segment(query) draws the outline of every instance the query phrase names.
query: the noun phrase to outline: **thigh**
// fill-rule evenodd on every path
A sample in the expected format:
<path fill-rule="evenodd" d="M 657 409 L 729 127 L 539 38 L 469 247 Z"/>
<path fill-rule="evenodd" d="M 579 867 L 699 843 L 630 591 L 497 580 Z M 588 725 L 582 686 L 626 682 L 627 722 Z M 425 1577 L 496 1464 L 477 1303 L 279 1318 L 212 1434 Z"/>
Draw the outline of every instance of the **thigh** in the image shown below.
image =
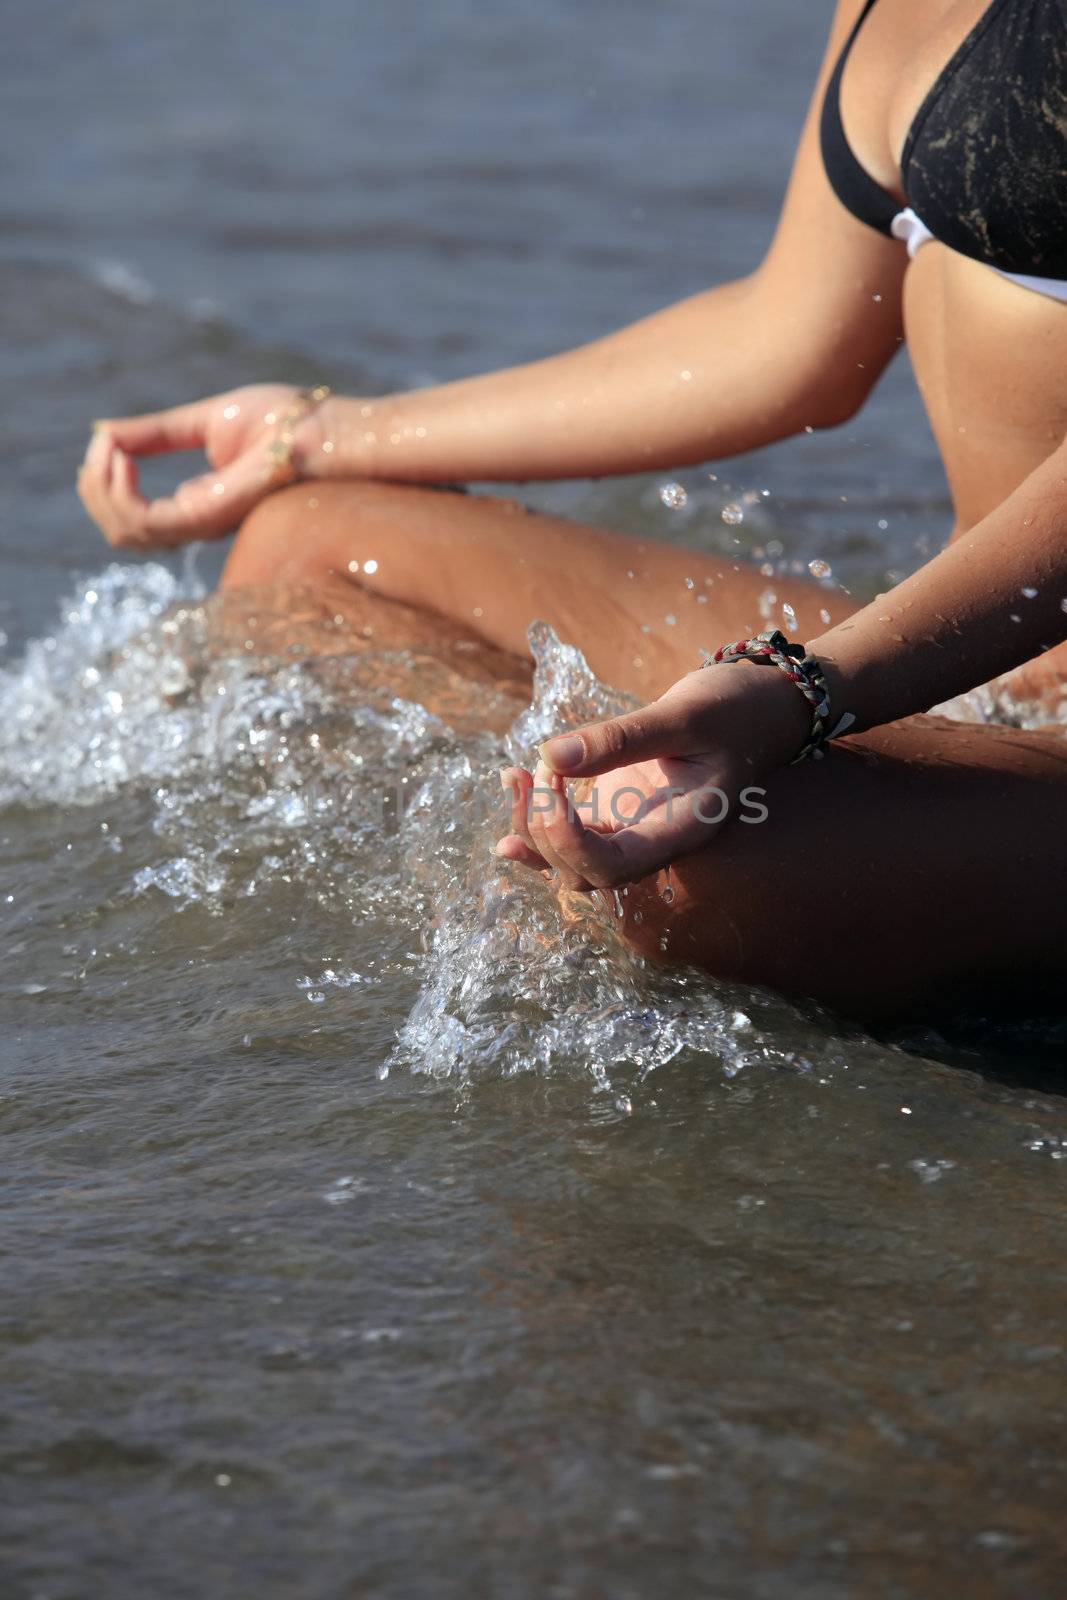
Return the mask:
<path fill-rule="evenodd" d="M 698 964 L 716 975 L 764 984 L 865 1015 L 942 1011 L 961 1000 L 990 1003 L 1061 995 L 1067 972 L 1067 742 L 1062 733 L 1035 733 L 921 717 L 840 742 L 824 761 L 786 769 L 767 784 L 764 821 L 730 823 L 704 850 L 621 897 L 624 935 L 647 955 Z"/>
<path fill-rule="evenodd" d="M 799 638 L 811 637 L 856 608 L 848 597 L 797 577 L 768 580 L 749 564 L 525 510 L 514 501 L 369 482 L 337 482 L 320 485 L 297 485 L 267 498 L 240 531 L 222 579 L 224 587 L 267 581 L 354 583 L 382 596 L 437 613 L 473 631 L 499 649 L 526 657 L 528 624 L 546 620 L 566 642 L 578 644 L 600 678 L 647 699 L 700 661 L 700 652 L 768 625 L 768 590 L 774 594 L 775 622 L 785 601 L 795 608 Z"/>

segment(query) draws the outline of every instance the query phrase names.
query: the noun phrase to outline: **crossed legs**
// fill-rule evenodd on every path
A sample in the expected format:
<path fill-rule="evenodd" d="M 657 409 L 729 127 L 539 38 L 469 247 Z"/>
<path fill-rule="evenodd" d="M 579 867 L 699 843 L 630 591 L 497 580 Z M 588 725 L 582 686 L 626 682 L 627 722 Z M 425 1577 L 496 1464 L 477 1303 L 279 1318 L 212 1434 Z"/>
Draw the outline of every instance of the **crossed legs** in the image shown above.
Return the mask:
<path fill-rule="evenodd" d="M 673 866 L 667 898 L 661 873 L 622 896 L 624 936 L 646 953 L 697 964 L 718 975 L 765 984 L 859 1013 L 914 1014 L 979 994 L 1008 1002 L 1050 994 L 1067 972 L 1067 740 L 1061 730 L 1035 733 L 921 717 L 844 741 L 822 762 L 784 770 L 767 785 L 765 822 L 727 827 L 706 850 Z M 274 581 L 322 588 L 324 609 L 333 612 L 348 586 L 437 615 L 515 658 L 526 658 L 526 625 L 540 617 L 581 648 L 599 677 L 649 699 L 699 661 L 699 650 L 766 625 L 759 598 L 769 586 L 796 609 L 801 639 L 850 610 L 847 598 L 798 579 L 768 581 L 745 564 L 526 512 L 513 503 L 368 482 L 293 487 L 270 497 L 243 524 L 222 577 L 223 588 Z"/>

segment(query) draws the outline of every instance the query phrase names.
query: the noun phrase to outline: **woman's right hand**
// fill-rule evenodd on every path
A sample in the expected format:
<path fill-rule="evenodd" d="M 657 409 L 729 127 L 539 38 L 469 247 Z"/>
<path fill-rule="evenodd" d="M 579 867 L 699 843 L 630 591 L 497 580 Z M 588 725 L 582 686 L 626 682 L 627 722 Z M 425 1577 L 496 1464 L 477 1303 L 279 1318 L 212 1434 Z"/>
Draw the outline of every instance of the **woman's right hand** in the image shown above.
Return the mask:
<path fill-rule="evenodd" d="M 156 413 L 98 421 L 77 480 L 78 493 L 86 510 L 113 546 L 138 549 L 167 548 L 197 540 L 218 539 L 235 528 L 272 487 L 267 447 L 278 434 L 278 423 L 294 402 L 298 389 L 285 383 L 247 386 Z M 182 482 L 171 495 L 150 501 L 139 490 L 138 457 L 203 448 L 210 470 Z M 300 420 L 291 463 L 298 472 L 304 459 L 313 459 L 323 426 L 320 406 Z"/>

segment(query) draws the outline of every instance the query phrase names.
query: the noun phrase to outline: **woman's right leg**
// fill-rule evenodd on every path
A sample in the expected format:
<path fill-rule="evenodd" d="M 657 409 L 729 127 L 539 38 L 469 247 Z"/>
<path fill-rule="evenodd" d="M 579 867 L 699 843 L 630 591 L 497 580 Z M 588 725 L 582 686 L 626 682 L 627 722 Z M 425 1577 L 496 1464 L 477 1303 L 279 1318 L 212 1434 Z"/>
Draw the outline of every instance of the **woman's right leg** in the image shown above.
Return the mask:
<path fill-rule="evenodd" d="M 535 618 L 548 622 L 565 642 L 578 645 L 601 680 L 649 699 L 700 662 L 700 651 L 780 622 L 782 602 L 795 609 L 798 639 L 810 637 L 857 609 L 849 597 L 797 577 L 767 579 L 749 564 L 526 511 L 513 502 L 389 484 L 354 481 L 292 487 L 269 496 L 251 513 L 238 535 L 222 578 L 222 588 L 275 581 L 323 587 L 325 608 L 335 611 L 346 584 L 443 616 L 514 656 L 528 658 L 527 627 Z"/>
<path fill-rule="evenodd" d="M 781 769 L 766 782 L 762 820 L 734 820 L 702 850 L 621 894 L 616 928 L 644 955 L 701 966 L 717 977 L 761 984 L 866 1017 L 945 1014 L 958 1004 L 988 1008 L 1060 1004 L 1067 970 L 1067 745 L 1062 730 L 1044 733 L 923 716 L 848 738 L 824 760 Z"/>

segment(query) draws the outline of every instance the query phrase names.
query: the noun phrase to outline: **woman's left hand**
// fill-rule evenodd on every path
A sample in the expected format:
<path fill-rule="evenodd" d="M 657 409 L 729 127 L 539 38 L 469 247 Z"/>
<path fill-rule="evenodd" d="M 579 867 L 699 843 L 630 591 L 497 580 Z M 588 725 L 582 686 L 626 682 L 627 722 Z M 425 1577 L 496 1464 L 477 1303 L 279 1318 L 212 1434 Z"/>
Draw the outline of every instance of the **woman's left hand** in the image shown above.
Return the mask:
<path fill-rule="evenodd" d="M 773 667 L 743 662 L 692 671 L 644 709 L 548 741 L 540 748 L 543 759 L 533 775 L 521 768 L 508 768 L 500 778 L 512 795 L 512 831 L 497 844 L 497 854 L 539 871 L 557 869 L 566 885 L 578 889 L 611 888 L 639 880 L 708 844 L 719 828 L 748 809 L 762 810 L 759 795 L 745 799 L 773 770 L 790 762 L 806 738 L 811 723 L 805 700 L 783 674 Z M 588 799 L 568 800 L 564 779 L 611 775 L 590 787 Z"/>

